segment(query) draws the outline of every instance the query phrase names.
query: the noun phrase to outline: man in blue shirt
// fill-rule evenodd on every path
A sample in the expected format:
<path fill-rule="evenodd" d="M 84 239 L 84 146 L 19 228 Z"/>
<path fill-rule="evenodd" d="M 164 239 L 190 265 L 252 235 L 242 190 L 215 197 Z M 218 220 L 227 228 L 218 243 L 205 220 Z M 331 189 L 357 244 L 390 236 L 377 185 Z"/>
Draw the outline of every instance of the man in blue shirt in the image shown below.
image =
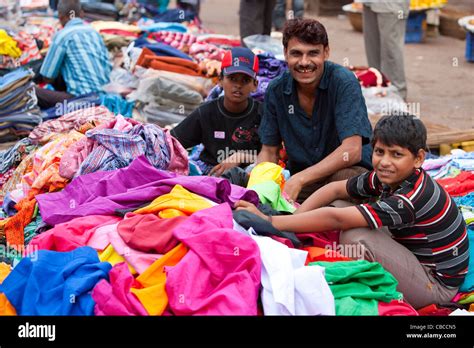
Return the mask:
<path fill-rule="evenodd" d="M 372 131 L 360 85 L 354 74 L 344 67 L 328 61 L 329 53 L 328 37 L 324 26 L 316 20 L 308 19 L 294 19 L 288 21 L 283 32 L 283 42 L 285 57 L 290 70 L 269 85 L 265 98 L 263 119 L 259 131 L 260 139 L 263 146 L 258 158 L 257 163 L 267 161 L 277 163 L 280 146 L 283 140 L 288 157 L 288 168 L 292 175 L 285 185 L 285 191 L 292 200 L 302 201 L 318 188 L 329 182 L 346 179 L 359 174 L 371 168 L 371 151 L 370 140 Z"/>
<path fill-rule="evenodd" d="M 41 69 L 40 73 L 46 81 L 53 83 L 63 79 L 65 83 L 66 91 L 49 91 L 37 88 L 38 103 L 40 107 L 45 108 L 53 106 L 73 97 L 100 91 L 101 87 L 110 81 L 110 74 L 112 67 L 107 49 L 100 34 L 90 26 L 85 24 L 81 18 L 81 6 L 79 0 L 60 0 L 57 7 L 59 19 L 64 28 L 55 35 Z"/>

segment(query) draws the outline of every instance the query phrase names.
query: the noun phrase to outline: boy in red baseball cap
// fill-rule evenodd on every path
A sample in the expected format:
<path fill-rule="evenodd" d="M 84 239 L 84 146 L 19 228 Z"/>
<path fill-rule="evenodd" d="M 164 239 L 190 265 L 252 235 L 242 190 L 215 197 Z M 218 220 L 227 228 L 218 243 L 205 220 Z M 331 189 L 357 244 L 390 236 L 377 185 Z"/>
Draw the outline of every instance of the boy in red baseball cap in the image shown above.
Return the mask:
<path fill-rule="evenodd" d="M 257 131 L 261 121 L 262 107 L 261 103 L 251 98 L 250 94 L 256 90 L 258 85 L 257 76 L 259 64 L 258 59 L 251 50 L 243 47 L 236 47 L 227 52 L 222 60 L 221 67 L 220 83 L 224 91 L 224 95 L 216 99 L 203 104 L 173 129 L 171 133 L 186 149 L 202 143 L 205 147 L 199 158 L 201 169 L 204 175 L 220 176 L 228 170 L 238 166 L 242 167 L 254 163 L 261 146 Z"/>

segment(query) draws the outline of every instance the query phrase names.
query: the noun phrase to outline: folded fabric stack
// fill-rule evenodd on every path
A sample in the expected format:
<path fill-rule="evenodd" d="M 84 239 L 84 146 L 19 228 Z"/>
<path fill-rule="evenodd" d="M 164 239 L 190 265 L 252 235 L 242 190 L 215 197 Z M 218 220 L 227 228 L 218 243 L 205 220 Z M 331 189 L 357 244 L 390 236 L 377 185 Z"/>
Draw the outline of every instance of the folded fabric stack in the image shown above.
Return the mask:
<path fill-rule="evenodd" d="M 90 24 L 101 34 L 101 35 L 108 50 L 111 51 L 115 49 L 119 49 L 127 46 L 133 41 L 137 39 L 141 30 L 136 26 L 113 21 L 95 21 Z"/>
<path fill-rule="evenodd" d="M 82 8 L 84 12 L 84 19 L 88 21 L 102 20 L 106 21 L 109 20 L 114 21 L 118 19 L 119 15 L 118 9 L 113 4 L 107 3 L 102 2 L 97 0 L 81 0 Z"/>
<path fill-rule="evenodd" d="M 17 45 L 21 52 L 21 55 L 19 56 L 6 55 L 0 54 L 0 69 L 15 69 L 33 61 L 42 59 L 37 43 L 35 40 L 34 36 L 30 34 L 26 30 L 22 30 L 18 32 L 9 31 L 8 35 L 16 41 Z"/>
<path fill-rule="evenodd" d="M 42 119 L 37 105 L 37 101 L 32 81 L 33 75 L 31 71 L 23 69 L 18 69 L 0 78 L 0 142 L 10 141 L 16 139 L 29 135 L 33 128 L 41 123 Z"/>

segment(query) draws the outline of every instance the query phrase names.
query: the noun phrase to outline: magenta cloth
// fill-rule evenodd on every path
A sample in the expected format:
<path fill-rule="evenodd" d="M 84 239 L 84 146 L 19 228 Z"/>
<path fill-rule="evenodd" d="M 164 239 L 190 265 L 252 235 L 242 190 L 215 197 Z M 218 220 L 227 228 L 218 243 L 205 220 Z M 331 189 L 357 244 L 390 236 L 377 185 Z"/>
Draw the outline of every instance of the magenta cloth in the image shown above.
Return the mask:
<path fill-rule="evenodd" d="M 58 224 L 53 228 L 34 237 L 26 248 L 28 252 L 37 249 L 42 249 L 65 252 L 66 251 L 70 251 L 82 246 L 87 246 L 89 240 L 98 228 L 108 225 L 114 224 L 123 219 L 115 216 L 91 215 L 93 216 L 81 217 L 77 218 L 65 223 Z"/>
<path fill-rule="evenodd" d="M 92 292 L 92 297 L 95 302 L 94 314 L 98 316 L 133 316 L 137 315 L 144 316 L 148 315 L 145 309 L 135 296 L 129 291 L 135 282 L 135 280 L 128 270 L 128 266 L 124 261 L 114 266 L 109 273 L 110 283 L 103 279 L 97 283 Z"/>
<path fill-rule="evenodd" d="M 335 246 L 339 243 L 339 239 L 340 231 L 327 231 L 329 232 L 307 233 L 300 233 L 296 234 L 297 238 L 302 242 L 304 246 L 311 246 L 325 248 L 329 245 L 330 246 Z"/>
<path fill-rule="evenodd" d="M 228 204 L 223 204 L 196 212 L 184 223 L 174 230 L 175 236 L 189 248 L 188 252 L 176 266 L 164 268 L 167 273 L 166 290 L 169 300 L 169 306 L 174 315 L 257 315 L 257 303 L 260 286 L 261 274 L 261 261 L 259 248 L 252 238 L 234 230 L 231 209 Z"/>
<path fill-rule="evenodd" d="M 161 195 L 169 193 L 176 184 L 180 184 L 188 190 L 218 203 L 229 203 L 233 205 L 238 200 L 245 200 L 258 205 L 258 196 L 256 192 L 231 184 L 228 180 L 220 178 L 204 176 L 183 176 L 154 168 L 144 156 L 140 156 L 131 163 L 128 167 L 111 171 L 101 171 L 80 176 L 76 178 L 60 192 L 42 194 L 36 196 L 43 221 L 53 226 L 57 224 L 69 221 L 75 218 L 91 215 L 113 215 L 118 210 L 137 208 L 145 203 L 150 202 Z"/>
<path fill-rule="evenodd" d="M 124 242 L 118 233 L 117 229 L 118 223 L 110 225 L 102 226 L 96 229 L 94 234 L 90 238 L 87 245 L 97 250 L 104 250 L 110 243 L 117 254 L 123 257 L 129 265 L 133 267 L 137 272 L 139 274 L 143 273 L 154 262 L 159 258 L 163 256 L 162 254 L 146 253 L 132 248 Z"/>
<path fill-rule="evenodd" d="M 399 302 L 399 300 L 393 300 L 388 303 L 379 300 L 378 308 L 380 316 L 419 316 L 419 314 L 412 306 L 405 302 Z"/>

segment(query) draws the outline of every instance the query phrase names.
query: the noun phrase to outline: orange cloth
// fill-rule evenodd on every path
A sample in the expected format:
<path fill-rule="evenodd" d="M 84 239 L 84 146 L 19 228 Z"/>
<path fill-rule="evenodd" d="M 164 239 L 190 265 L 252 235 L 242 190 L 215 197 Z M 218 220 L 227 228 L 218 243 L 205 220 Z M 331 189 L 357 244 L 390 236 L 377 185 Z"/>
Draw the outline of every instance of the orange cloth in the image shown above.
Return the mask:
<path fill-rule="evenodd" d="M 137 284 L 141 285 L 141 288 L 131 288 L 131 290 L 142 304 L 147 311 L 149 315 L 162 315 L 168 304 L 168 297 L 165 290 L 166 278 L 166 274 L 164 271 L 164 266 L 174 266 L 184 257 L 187 252 L 187 247 L 181 243 L 157 260 L 139 276 L 136 278 Z"/>
<path fill-rule="evenodd" d="M 198 64 L 186 59 L 174 57 L 164 57 L 155 55 L 151 50 L 147 48 L 143 48 L 142 52 L 136 63 L 137 65 L 142 66 L 146 68 L 151 68 L 157 70 L 161 70 L 173 72 L 187 75 L 196 76 L 205 76 L 202 72 Z"/>
<path fill-rule="evenodd" d="M 9 218 L 4 227 L 6 239 L 8 245 L 14 248 L 20 249 L 24 247 L 24 229 L 32 220 L 33 214 L 35 209 L 36 201 L 35 196 L 40 193 L 40 190 L 33 189 L 29 192 L 28 196 L 19 201 L 15 206 L 15 208 L 18 212 L 17 214 Z"/>
<path fill-rule="evenodd" d="M 15 309 L 8 300 L 5 294 L 1 293 L 0 296 L 0 316 L 17 315 L 17 314 Z M 0 284 L 1 284 L 11 271 L 11 270 L 10 266 L 4 263 L 0 263 Z"/>

